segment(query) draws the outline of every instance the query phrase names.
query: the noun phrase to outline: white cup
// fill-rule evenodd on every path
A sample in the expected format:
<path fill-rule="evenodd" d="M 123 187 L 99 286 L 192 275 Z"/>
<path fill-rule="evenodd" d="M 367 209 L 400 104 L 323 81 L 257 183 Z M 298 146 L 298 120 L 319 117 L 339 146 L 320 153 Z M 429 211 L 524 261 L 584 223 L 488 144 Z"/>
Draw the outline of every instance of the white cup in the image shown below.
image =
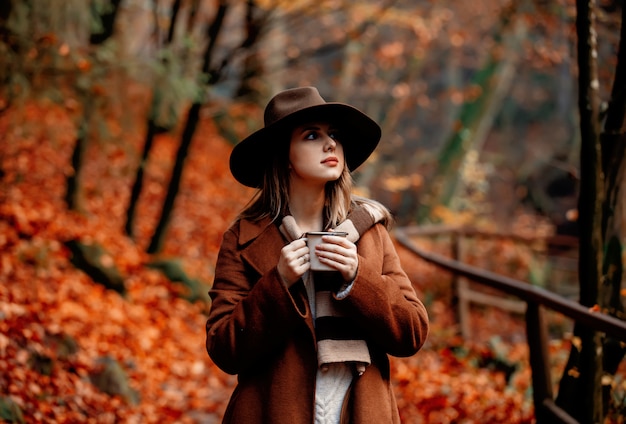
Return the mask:
<path fill-rule="evenodd" d="M 306 235 L 307 240 L 307 244 L 310 250 L 310 269 L 313 271 L 337 271 L 337 270 L 327 265 L 320 262 L 318 257 L 315 252 L 315 247 L 322 243 L 322 236 L 327 235 L 331 235 L 336 236 L 345 237 L 349 234 L 345 232 L 307 232 Z"/>

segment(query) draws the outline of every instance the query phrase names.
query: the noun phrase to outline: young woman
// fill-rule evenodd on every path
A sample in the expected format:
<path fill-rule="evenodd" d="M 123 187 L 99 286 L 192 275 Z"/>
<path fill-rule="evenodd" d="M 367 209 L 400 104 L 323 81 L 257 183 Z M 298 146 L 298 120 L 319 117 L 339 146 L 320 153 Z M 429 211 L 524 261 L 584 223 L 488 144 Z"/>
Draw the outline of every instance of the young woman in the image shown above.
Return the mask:
<path fill-rule="evenodd" d="M 228 405 L 223 422 L 241 424 L 279 424 L 400 423 L 399 416 L 391 385 L 388 355 L 407 356 L 415 354 L 424 343 L 428 330 L 427 312 L 402 269 L 388 232 L 391 215 L 380 203 L 351 195 L 351 172 L 363 163 L 375 149 L 381 136 L 380 127 L 362 112 L 346 104 L 326 102 L 313 86 L 280 91 L 265 108 L 265 126 L 236 145 L 230 157 L 230 171 L 241 184 L 259 189 L 256 196 L 225 233 L 216 266 L 214 283 L 210 292 L 212 304 L 206 327 L 206 348 L 214 363 L 227 373 L 238 375 L 238 383 Z M 323 243 L 313 250 L 308 247 L 306 233 L 333 230 L 344 234 L 323 236 Z M 310 270 L 313 255 L 334 271 L 322 272 Z"/>

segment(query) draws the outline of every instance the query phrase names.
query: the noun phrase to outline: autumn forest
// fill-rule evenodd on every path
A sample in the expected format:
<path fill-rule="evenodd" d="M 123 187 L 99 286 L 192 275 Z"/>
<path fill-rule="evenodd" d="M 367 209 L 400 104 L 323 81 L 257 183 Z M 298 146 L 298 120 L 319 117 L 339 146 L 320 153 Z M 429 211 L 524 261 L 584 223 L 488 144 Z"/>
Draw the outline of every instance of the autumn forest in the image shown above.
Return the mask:
<path fill-rule="evenodd" d="M 617 321 L 625 329 L 615 338 L 549 308 L 542 317 L 548 343 L 542 359 L 549 370 L 554 410 L 568 423 L 626 423 L 626 327 L 624 274 L 626 231 L 625 160 L 626 128 L 626 9 L 622 0 L 367 1 L 310 0 L 2 0 L 0 8 L 0 421 L 11 423 L 220 423 L 237 379 L 214 366 L 205 349 L 205 327 L 216 260 L 223 234 L 255 192 L 234 181 L 227 164 L 233 145 L 263 124 L 263 106 L 278 89 L 315 84 L 327 100 L 349 102 L 376 119 L 384 130 L 380 146 L 370 160 L 355 172 L 355 192 L 379 200 L 391 210 L 397 231 L 413 229 L 415 245 L 517 281 Z M 514 297 L 459 277 L 421 257 L 394 237 L 403 267 L 428 310 L 432 330 L 423 349 L 410 358 L 391 358 L 391 378 L 403 424 L 555 422 L 535 403 L 526 309 Z M 470 291 L 473 303 L 459 302 L 459 295 Z M 436 234 L 463 234 L 463 241 Z"/>

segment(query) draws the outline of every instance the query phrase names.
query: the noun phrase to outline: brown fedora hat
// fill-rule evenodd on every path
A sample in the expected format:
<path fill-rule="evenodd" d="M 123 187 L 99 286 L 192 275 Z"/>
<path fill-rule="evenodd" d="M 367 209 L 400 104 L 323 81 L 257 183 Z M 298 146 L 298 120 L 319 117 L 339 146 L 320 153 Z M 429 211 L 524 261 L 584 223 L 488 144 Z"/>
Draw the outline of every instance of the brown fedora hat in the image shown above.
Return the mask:
<path fill-rule="evenodd" d="M 280 131 L 294 124 L 300 124 L 310 119 L 330 121 L 345 131 L 341 141 L 349 170 L 353 171 L 369 157 L 376 147 L 381 137 L 381 129 L 377 123 L 355 107 L 340 102 L 326 102 L 315 87 L 302 87 L 282 91 L 275 95 L 266 106 L 264 116 L 264 127 L 247 137 L 235 146 L 230 156 L 230 170 L 235 179 L 244 185 L 259 189 L 263 183 L 264 174 L 279 142 Z"/>

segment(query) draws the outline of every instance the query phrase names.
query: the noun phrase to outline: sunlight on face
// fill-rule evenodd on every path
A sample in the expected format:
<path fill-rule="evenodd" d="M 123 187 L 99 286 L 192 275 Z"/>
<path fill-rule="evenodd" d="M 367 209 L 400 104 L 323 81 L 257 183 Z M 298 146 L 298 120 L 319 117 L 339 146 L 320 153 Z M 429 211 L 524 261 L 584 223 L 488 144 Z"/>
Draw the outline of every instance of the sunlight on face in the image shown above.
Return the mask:
<path fill-rule="evenodd" d="M 292 131 L 289 151 L 290 175 L 292 182 L 310 184 L 318 184 L 322 185 L 327 182 L 337 180 L 342 174 L 345 164 L 343 147 L 339 141 L 339 130 L 334 126 L 325 122 L 310 122 L 298 126 Z"/>

